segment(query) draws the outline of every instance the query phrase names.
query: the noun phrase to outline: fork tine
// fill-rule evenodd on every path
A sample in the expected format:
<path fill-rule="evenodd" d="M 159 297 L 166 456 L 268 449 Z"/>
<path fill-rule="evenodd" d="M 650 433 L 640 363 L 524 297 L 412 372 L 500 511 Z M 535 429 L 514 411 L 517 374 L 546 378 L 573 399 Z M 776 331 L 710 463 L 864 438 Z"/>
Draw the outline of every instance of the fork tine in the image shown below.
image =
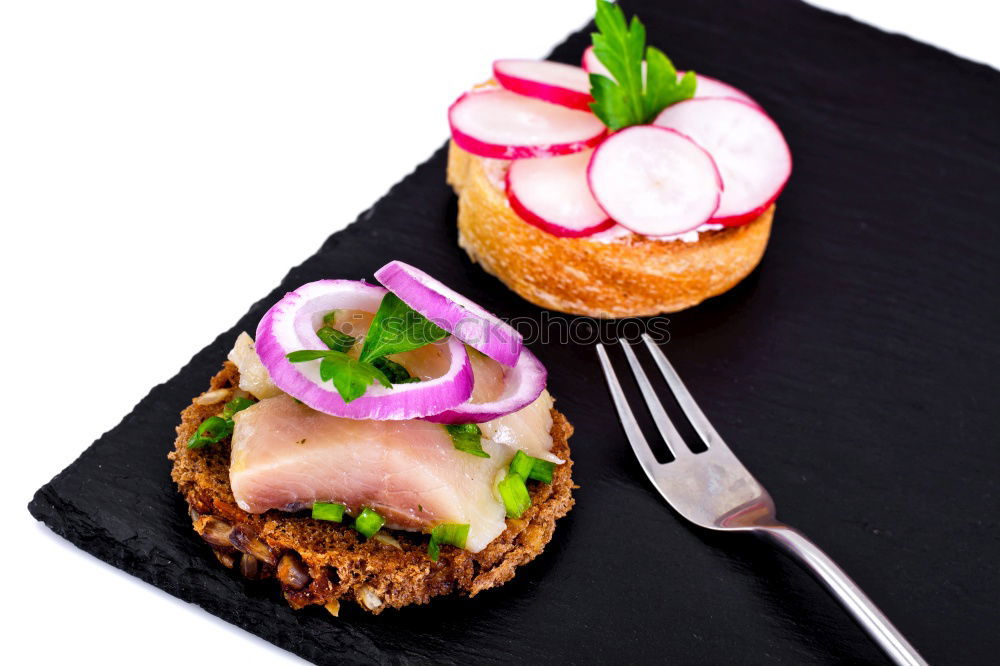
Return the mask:
<path fill-rule="evenodd" d="M 654 471 L 659 464 L 652 453 L 648 443 L 634 417 L 614 370 L 611 365 L 603 344 L 597 343 L 596 348 L 614 404 L 629 442 L 643 469 L 655 486 Z"/>
<path fill-rule="evenodd" d="M 642 337 L 655 362 L 686 416 L 695 430 L 706 446 L 710 448 L 715 445 L 725 448 L 725 444 L 698 405 L 666 357 L 660 349 L 646 333 Z"/>
<path fill-rule="evenodd" d="M 657 428 L 666 445 L 675 459 L 681 455 L 692 453 L 685 444 L 682 437 L 676 429 L 663 407 L 654 390 L 644 370 L 640 364 L 630 344 L 624 341 L 619 341 L 621 345 Z"/>

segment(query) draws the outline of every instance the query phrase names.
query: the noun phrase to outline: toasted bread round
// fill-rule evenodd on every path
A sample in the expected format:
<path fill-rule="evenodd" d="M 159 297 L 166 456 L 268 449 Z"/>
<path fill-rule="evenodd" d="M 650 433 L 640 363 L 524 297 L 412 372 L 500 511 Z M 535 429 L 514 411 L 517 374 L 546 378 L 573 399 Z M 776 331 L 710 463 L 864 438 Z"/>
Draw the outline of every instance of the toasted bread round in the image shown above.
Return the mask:
<path fill-rule="evenodd" d="M 505 191 L 486 174 L 487 161 L 450 144 L 447 178 L 459 197 L 459 243 L 472 259 L 522 297 L 539 306 L 569 313 L 605 318 L 652 315 L 682 310 L 728 290 L 749 274 L 759 262 L 767 246 L 775 205 L 746 225 L 701 233 L 697 242 L 663 241 L 632 235 L 610 242 L 554 236 L 524 221 L 510 206 Z"/>
<path fill-rule="evenodd" d="M 512 579 L 517 567 L 535 559 L 552 537 L 557 519 L 565 515 L 573 505 L 568 439 L 574 429 L 559 412 L 553 409 L 553 453 L 567 461 L 555 468 L 552 484 L 528 482 L 533 504 L 520 519 L 507 519 L 507 529 L 478 554 L 451 546 L 442 546 L 436 564 L 427 557 L 428 535 L 386 529 L 367 541 L 347 525 L 313 519 L 305 515 L 270 511 L 260 515 L 250 514 L 237 507 L 229 485 L 229 441 L 189 451 L 187 441 L 203 419 L 219 414 L 238 387 L 239 375 L 235 365 L 227 361 L 223 369 L 212 378 L 210 388 L 182 412 L 174 450 L 169 456 L 173 462 L 172 477 L 190 507 L 193 526 L 225 567 L 236 568 L 251 579 L 277 578 L 286 599 L 293 609 L 320 603 L 336 615 L 342 601 L 354 601 L 363 609 L 376 614 L 385 609 L 427 603 L 434 596 L 456 593 L 471 596 Z"/>

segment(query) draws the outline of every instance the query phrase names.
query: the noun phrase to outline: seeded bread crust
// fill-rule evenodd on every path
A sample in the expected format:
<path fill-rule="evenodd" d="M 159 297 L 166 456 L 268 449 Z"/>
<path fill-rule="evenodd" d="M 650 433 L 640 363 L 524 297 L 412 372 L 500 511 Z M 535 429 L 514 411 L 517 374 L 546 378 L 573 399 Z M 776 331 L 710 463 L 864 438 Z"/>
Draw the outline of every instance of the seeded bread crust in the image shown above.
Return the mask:
<path fill-rule="evenodd" d="M 697 242 L 660 241 L 634 235 L 615 242 L 604 243 L 583 238 L 559 238 L 524 221 L 509 205 L 507 195 L 486 176 L 483 160 L 450 143 L 447 180 L 459 196 L 458 216 L 459 244 L 472 259 L 522 297 L 539 306 L 569 313 L 605 318 L 652 315 L 683 310 L 730 289 L 749 274 L 761 260 L 769 238 L 775 205 L 746 225 L 701 233 Z"/>
<path fill-rule="evenodd" d="M 238 387 L 239 374 L 235 365 L 228 361 L 212 379 L 210 389 L 182 412 L 174 451 L 168 455 L 173 462 L 172 477 L 190 507 L 194 530 L 204 538 L 223 566 L 239 568 L 247 577 L 256 579 L 277 578 L 284 596 L 293 609 L 321 603 L 336 615 L 341 601 L 355 601 L 364 610 L 377 614 L 386 608 L 428 603 L 433 596 L 457 593 L 471 596 L 512 579 L 517 567 L 535 559 L 552 537 L 557 519 L 565 515 L 574 505 L 568 439 L 574 430 L 559 411 L 553 410 L 553 453 L 567 461 L 555 469 L 552 485 L 528 482 L 533 504 L 521 519 L 507 519 L 507 529 L 478 554 L 450 546 L 442 546 L 438 563 L 431 562 L 426 553 L 428 536 L 400 531 L 382 531 L 390 540 L 364 539 L 349 526 L 276 511 L 255 515 L 242 511 L 236 504 L 229 485 L 229 441 L 190 451 L 185 444 L 202 420 L 219 413 Z"/>

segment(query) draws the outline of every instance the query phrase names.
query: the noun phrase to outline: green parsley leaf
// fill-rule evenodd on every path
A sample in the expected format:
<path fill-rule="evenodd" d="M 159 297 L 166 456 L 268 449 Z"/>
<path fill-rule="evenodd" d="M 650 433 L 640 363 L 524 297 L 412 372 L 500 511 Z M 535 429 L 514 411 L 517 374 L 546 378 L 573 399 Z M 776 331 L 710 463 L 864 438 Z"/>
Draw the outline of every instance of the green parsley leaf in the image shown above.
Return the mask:
<path fill-rule="evenodd" d="M 331 351 L 326 350 L 298 350 L 287 354 L 286 357 L 290 362 L 295 363 L 303 362 L 325 358 Z"/>
<path fill-rule="evenodd" d="M 320 339 L 329 349 L 346 353 L 352 348 L 356 341 L 355 338 L 330 326 L 324 326 L 316 331 L 317 335 Z"/>
<path fill-rule="evenodd" d="M 646 31 L 640 20 L 634 16 L 628 24 L 620 7 L 606 0 L 597 0 L 596 24 L 599 31 L 592 34 L 594 53 L 610 72 L 614 79 L 598 74 L 590 74 L 591 93 L 595 101 L 589 105 L 591 109 L 610 130 L 618 130 L 632 125 L 649 124 L 666 106 L 693 97 L 696 85 L 695 73 L 689 71 L 678 82 L 676 70 L 667 56 L 657 48 L 646 45 Z M 647 66 L 643 75 L 643 57 Z"/>
<path fill-rule="evenodd" d="M 662 110 L 673 104 L 693 97 L 696 89 L 696 76 L 694 72 L 688 70 L 678 82 L 677 72 L 669 58 L 660 50 L 650 45 L 646 51 L 647 72 L 646 81 L 646 88 L 644 100 L 647 122 L 652 122 Z"/>
<path fill-rule="evenodd" d="M 392 385 L 421 381 L 413 376 L 400 364 L 384 357 L 390 354 L 406 352 L 447 337 L 448 333 L 412 309 L 392 293 L 388 293 L 382 300 L 368 330 L 358 359 L 346 355 L 356 342 L 354 338 L 332 327 L 337 310 L 324 316 L 324 326 L 317 331 L 317 335 L 331 349 L 327 350 L 298 350 L 285 355 L 291 363 L 320 360 L 319 373 L 323 381 L 331 381 L 345 402 L 351 402 L 364 394 L 372 383 L 377 382 L 388 388 Z"/>
<path fill-rule="evenodd" d="M 461 548 L 465 547 L 470 527 L 470 524 L 442 524 L 433 528 L 427 550 L 429 557 L 432 561 L 437 562 L 439 557 L 440 549 L 440 544 L 449 544 Z"/>
<path fill-rule="evenodd" d="M 477 424 L 458 424 L 456 425 L 444 425 L 445 429 L 451 437 L 455 449 L 478 457 L 489 458 L 489 454 L 482 449 L 482 432 Z"/>
<path fill-rule="evenodd" d="M 444 338 L 449 334 L 412 309 L 390 291 L 383 299 L 368 330 L 362 350 L 359 357 L 362 361 L 370 361 L 376 358 L 412 350 Z"/>
<path fill-rule="evenodd" d="M 341 352 L 330 351 L 330 355 L 321 360 L 319 369 L 321 378 L 325 381 L 332 381 L 334 386 L 345 402 L 350 402 L 364 394 L 372 383 L 376 381 L 386 387 L 390 387 L 392 382 L 379 370 L 370 364 L 362 362 Z"/>
<path fill-rule="evenodd" d="M 413 377 L 405 367 L 385 357 L 380 357 L 371 361 L 372 365 L 379 370 L 389 379 L 392 384 L 399 384 L 412 383 L 421 381 L 419 377 Z"/>
<path fill-rule="evenodd" d="M 364 394 L 372 383 L 376 381 L 386 388 L 391 386 L 389 379 L 378 369 L 371 364 L 360 361 L 343 352 L 332 350 L 299 350 L 285 355 L 291 363 L 295 363 L 320 360 L 319 373 L 322 381 L 332 381 L 334 386 L 345 402 L 350 402 Z"/>

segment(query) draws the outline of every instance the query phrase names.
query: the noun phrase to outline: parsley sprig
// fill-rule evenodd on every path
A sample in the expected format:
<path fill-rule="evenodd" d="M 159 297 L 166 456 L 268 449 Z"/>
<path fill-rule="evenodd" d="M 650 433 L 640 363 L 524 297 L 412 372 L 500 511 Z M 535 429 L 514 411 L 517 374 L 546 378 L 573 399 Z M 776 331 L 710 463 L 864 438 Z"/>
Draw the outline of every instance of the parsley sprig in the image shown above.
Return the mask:
<path fill-rule="evenodd" d="M 641 21 L 635 15 L 628 24 L 621 8 L 606 0 L 597 0 L 596 24 L 599 31 L 592 34 L 594 53 L 615 79 L 598 74 L 590 73 L 591 93 L 595 101 L 589 105 L 595 115 L 610 129 L 614 131 L 630 126 L 650 123 L 667 106 L 693 97 L 696 86 L 695 72 L 689 71 L 679 80 L 675 68 L 667 56 L 654 46 L 646 46 L 646 31 Z M 645 75 L 643 71 L 643 57 L 647 65 Z"/>
<path fill-rule="evenodd" d="M 371 361 L 377 358 L 412 350 L 444 338 L 448 333 L 411 308 L 394 294 L 390 292 L 384 296 L 369 329 L 359 358 L 363 361 Z"/>
<path fill-rule="evenodd" d="M 293 363 L 320 360 L 319 371 L 322 381 L 332 381 L 334 386 L 345 402 L 351 402 L 364 394 L 372 383 L 377 382 L 386 387 L 390 387 L 391 383 L 384 373 L 369 363 L 362 362 L 341 351 L 332 350 L 303 350 L 289 353 L 286 358 Z"/>
<path fill-rule="evenodd" d="M 320 360 L 319 372 L 322 381 L 331 381 L 345 402 L 350 402 L 362 396 L 374 382 L 388 388 L 393 384 L 411 383 L 420 380 L 411 376 L 403 366 L 390 360 L 385 356 L 413 350 L 446 337 L 449 334 L 412 309 L 392 293 L 388 293 L 382 300 L 369 328 L 357 359 L 347 353 L 354 345 L 355 339 L 332 327 L 332 320 L 324 319 L 324 326 L 316 333 L 329 348 L 325 350 L 299 350 L 287 354 L 288 361 L 295 363 Z"/>

